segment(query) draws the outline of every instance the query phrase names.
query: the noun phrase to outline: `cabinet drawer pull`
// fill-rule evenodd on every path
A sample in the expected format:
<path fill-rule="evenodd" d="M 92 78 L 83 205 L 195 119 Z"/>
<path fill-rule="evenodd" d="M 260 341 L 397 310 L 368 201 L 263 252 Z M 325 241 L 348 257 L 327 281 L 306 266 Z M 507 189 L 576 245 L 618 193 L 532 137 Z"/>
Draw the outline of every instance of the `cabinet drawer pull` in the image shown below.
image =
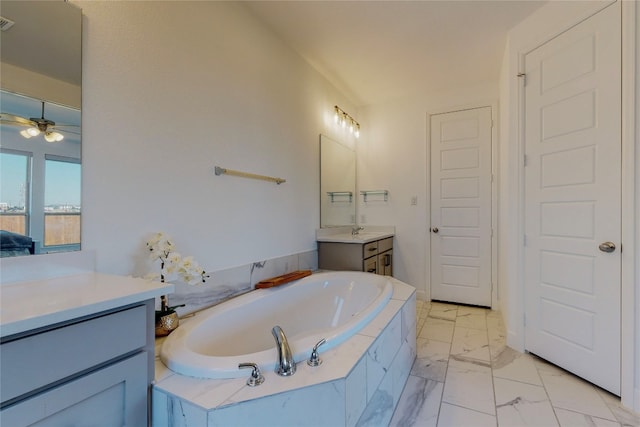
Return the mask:
<path fill-rule="evenodd" d="M 370 273 L 374 273 L 376 272 L 376 268 L 372 268 L 366 271 Z"/>
<path fill-rule="evenodd" d="M 388 266 L 391 265 L 391 256 L 390 254 L 386 254 L 384 258 L 384 266 Z"/>
<path fill-rule="evenodd" d="M 377 248 L 375 247 L 371 247 L 367 249 L 369 250 L 367 251 L 372 252 L 377 250 Z"/>

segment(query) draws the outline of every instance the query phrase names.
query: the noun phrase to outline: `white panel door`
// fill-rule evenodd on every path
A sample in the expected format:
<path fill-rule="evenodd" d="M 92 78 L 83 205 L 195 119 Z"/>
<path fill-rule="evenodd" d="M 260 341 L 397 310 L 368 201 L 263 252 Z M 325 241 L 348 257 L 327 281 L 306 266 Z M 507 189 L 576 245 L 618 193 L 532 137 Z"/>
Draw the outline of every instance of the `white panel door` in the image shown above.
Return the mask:
<path fill-rule="evenodd" d="M 525 273 L 526 349 L 616 394 L 620 394 L 621 204 L 621 53 L 620 6 L 618 2 L 531 52 L 525 58 Z"/>
<path fill-rule="evenodd" d="M 491 133 L 492 121 L 491 107 L 478 108 L 435 115 L 431 117 L 431 299 L 483 306 L 491 306 Z"/>

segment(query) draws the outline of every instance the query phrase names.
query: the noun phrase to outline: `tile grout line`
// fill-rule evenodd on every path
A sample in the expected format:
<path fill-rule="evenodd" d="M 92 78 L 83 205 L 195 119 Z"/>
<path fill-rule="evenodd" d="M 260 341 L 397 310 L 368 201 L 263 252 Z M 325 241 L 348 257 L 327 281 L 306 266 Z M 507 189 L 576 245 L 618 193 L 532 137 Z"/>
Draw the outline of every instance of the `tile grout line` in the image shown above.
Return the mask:
<path fill-rule="evenodd" d="M 491 375 L 492 388 L 494 400 L 495 422 L 496 426 L 499 427 L 500 423 L 499 421 L 498 408 L 498 404 L 496 394 L 494 376 L 494 359 L 493 355 L 491 351 L 491 343 L 489 335 L 489 329 L 487 321 L 487 311 L 485 311 L 485 332 L 487 340 L 489 353 L 489 358 L 490 362 L 489 363 Z"/>
<path fill-rule="evenodd" d="M 455 318 L 454 320 L 454 329 L 452 333 L 451 340 L 449 343 L 449 346 L 447 358 L 447 363 L 444 378 L 442 389 L 440 397 L 440 403 L 438 406 L 438 415 L 436 421 L 436 427 L 438 427 L 440 422 L 440 416 L 442 413 L 442 407 L 443 403 L 444 393 L 446 386 L 447 376 L 449 372 L 449 367 L 451 352 L 453 341 L 453 335 L 455 332 Z M 457 318 L 457 310 L 458 310 L 456 305 L 456 320 Z"/>

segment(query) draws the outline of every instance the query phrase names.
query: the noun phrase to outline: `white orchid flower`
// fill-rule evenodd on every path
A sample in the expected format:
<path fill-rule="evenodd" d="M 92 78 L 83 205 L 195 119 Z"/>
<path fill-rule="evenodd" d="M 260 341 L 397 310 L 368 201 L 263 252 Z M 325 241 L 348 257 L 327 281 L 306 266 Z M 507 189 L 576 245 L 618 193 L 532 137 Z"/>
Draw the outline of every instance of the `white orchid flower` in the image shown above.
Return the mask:
<path fill-rule="evenodd" d="M 199 264 L 194 260 L 192 256 L 184 257 L 176 252 L 171 238 L 163 232 L 157 232 L 146 243 L 147 247 L 150 252 L 150 259 L 154 261 L 159 260 L 161 263 L 160 274 L 149 274 L 145 277 L 150 278 L 151 280 L 160 278 L 161 281 L 169 281 L 171 275 L 176 274 L 186 283 L 190 285 L 195 285 L 202 284 L 208 276 Z"/>

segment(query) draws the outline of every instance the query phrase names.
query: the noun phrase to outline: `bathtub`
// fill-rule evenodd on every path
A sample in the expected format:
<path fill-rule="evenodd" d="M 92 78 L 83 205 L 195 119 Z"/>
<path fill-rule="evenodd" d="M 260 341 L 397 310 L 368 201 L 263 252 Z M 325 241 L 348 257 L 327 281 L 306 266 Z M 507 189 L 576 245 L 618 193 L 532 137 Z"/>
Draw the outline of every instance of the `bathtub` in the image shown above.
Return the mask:
<path fill-rule="evenodd" d="M 304 361 L 309 357 L 312 347 L 322 339 L 326 339 L 326 343 L 319 348 L 320 354 L 337 346 L 358 332 L 385 307 L 393 292 L 393 286 L 387 277 L 362 272 L 330 272 L 314 274 L 292 283 L 275 288 L 257 290 L 205 310 L 173 332 L 163 343 L 160 353 L 161 361 L 174 372 L 191 377 L 216 379 L 246 377 L 247 372 L 238 368 L 239 363 L 250 362 L 258 364 L 263 370 L 274 370 L 277 362 L 277 351 L 271 330 L 274 325 L 281 326 L 287 337 L 296 362 Z"/>

